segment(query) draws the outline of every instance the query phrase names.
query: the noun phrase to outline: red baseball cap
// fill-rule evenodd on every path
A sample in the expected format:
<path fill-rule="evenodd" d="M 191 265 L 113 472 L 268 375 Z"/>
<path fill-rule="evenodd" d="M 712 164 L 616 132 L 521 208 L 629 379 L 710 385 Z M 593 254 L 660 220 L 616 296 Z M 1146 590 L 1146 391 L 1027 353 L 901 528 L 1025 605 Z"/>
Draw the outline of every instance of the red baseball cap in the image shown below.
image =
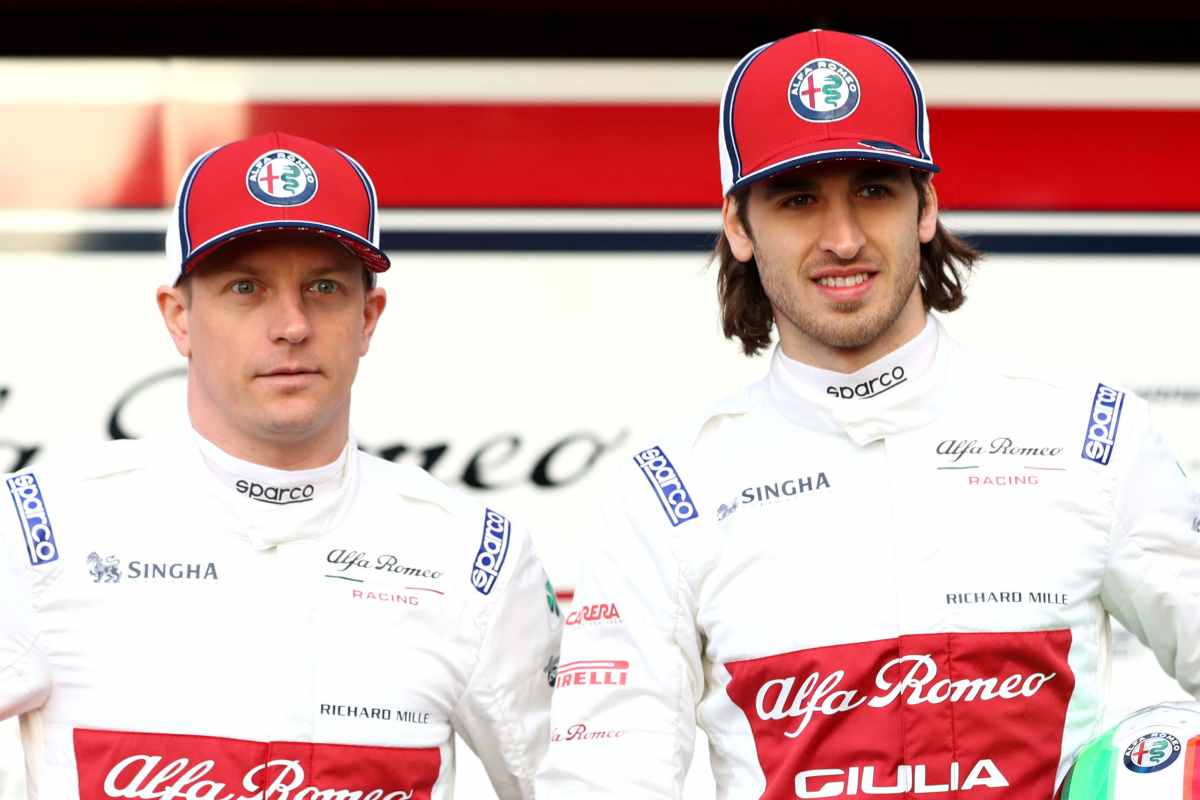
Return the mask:
<path fill-rule="evenodd" d="M 929 172 L 939 171 L 930 154 L 928 118 L 923 91 L 910 65 L 898 52 L 883 42 L 865 36 L 815 29 L 763 45 L 747 54 L 734 68 L 722 95 L 719 142 L 723 193 L 728 194 L 764 178 L 809 163 L 833 159 L 864 159 L 894 163 Z"/>
<path fill-rule="evenodd" d="M 297 230 L 329 237 L 350 250 L 373 272 L 384 272 L 391 264 L 379 245 L 377 197 L 372 181 L 361 165 L 343 152 L 311 140 L 274 131 L 217 147 L 199 156 L 187 170 L 181 182 L 166 238 L 169 280 L 172 286 L 204 258 L 235 239 L 266 231 Z"/>

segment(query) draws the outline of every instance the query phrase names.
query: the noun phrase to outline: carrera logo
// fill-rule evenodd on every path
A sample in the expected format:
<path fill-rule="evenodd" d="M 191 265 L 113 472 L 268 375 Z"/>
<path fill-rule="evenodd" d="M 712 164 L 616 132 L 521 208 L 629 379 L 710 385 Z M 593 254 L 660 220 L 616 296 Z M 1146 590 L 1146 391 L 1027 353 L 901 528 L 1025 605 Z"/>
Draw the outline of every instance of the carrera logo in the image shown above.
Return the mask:
<path fill-rule="evenodd" d="M 582 660 L 560 664 L 557 669 L 555 688 L 561 688 L 575 686 L 615 685 L 626 685 L 630 662 L 622 660 Z"/>
<path fill-rule="evenodd" d="M 511 524 L 503 515 L 486 508 L 482 541 L 475 560 L 471 577 L 472 585 L 482 594 L 486 595 L 490 593 L 501 570 L 507 554 L 511 529 Z"/>
<path fill-rule="evenodd" d="M 581 625 L 585 626 L 609 623 L 616 624 L 622 621 L 616 605 L 607 603 L 601 603 L 584 606 L 567 614 L 565 624 L 569 626 Z"/>
<path fill-rule="evenodd" d="M 832 797 L 879 794 L 922 794 L 981 788 L 1008 787 L 1007 798 L 1051 797 L 1062 746 L 1061 736 L 1075 680 L 1067 659 L 1071 643 L 1070 630 L 1022 632 L 922 634 L 877 641 L 827 646 L 725 664 L 731 679 L 725 691 L 743 712 L 752 731 L 760 765 L 768 780 L 765 797 Z M 1029 729 L 1044 732 L 1034 740 L 1020 735 Z M 952 758 L 947 753 L 945 742 L 957 741 Z M 1015 736 L 1024 743 L 1020 749 L 1010 747 Z"/>
<path fill-rule="evenodd" d="M 826 392 L 833 397 L 846 400 L 853 399 L 864 399 L 877 396 L 906 382 L 905 369 L 898 365 L 878 376 L 852 385 L 832 385 L 827 387 Z"/>
<path fill-rule="evenodd" d="M 438 748 L 393 748 L 312 743 L 261 742 L 214 737 L 75 729 L 74 740 L 80 800 L 107 800 L 111 798 L 137 798 L 141 800 L 172 800 L 176 798 L 218 800 L 429 800 L 441 766 Z"/>
<path fill-rule="evenodd" d="M 1103 465 L 1108 465 L 1117 434 L 1125 393 L 1100 383 L 1097 388 L 1082 451 L 1082 458 Z"/>
<path fill-rule="evenodd" d="M 19 521 L 22 529 L 30 562 L 34 566 L 40 566 L 58 560 L 58 553 L 50 521 L 38 483 L 33 473 L 10 477 L 6 482 L 16 508 Z"/>
<path fill-rule="evenodd" d="M 686 488 L 671 462 L 659 447 L 653 447 L 642 451 L 634 457 L 635 464 L 640 468 L 655 492 L 662 507 L 673 527 L 677 526 L 697 517 L 698 513 Z"/>
<path fill-rule="evenodd" d="M 235 485 L 237 491 L 251 500 L 278 505 L 285 505 L 310 501 L 314 498 L 315 487 L 310 484 L 301 486 L 285 487 L 270 487 L 242 479 L 237 481 Z"/>

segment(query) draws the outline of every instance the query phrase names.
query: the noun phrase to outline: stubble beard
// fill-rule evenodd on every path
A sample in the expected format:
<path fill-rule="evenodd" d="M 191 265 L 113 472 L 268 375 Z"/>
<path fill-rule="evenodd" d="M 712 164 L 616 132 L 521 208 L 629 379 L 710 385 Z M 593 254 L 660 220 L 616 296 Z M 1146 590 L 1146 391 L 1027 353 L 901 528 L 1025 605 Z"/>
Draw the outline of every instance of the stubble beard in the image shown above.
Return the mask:
<path fill-rule="evenodd" d="M 828 305 L 819 310 L 807 307 L 802 303 L 798 292 L 790 291 L 782 271 L 777 269 L 760 270 L 764 290 L 772 306 L 777 325 L 782 317 L 807 338 L 827 347 L 841 349 L 856 349 L 870 344 L 883 335 L 896 323 L 909 300 L 919 279 L 919 255 L 914 254 L 911 262 L 890 271 L 899 278 L 892 284 L 892 291 L 885 301 L 867 309 L 859 302 Z M 801 274 L 800 281 L 809 280 Z"/>

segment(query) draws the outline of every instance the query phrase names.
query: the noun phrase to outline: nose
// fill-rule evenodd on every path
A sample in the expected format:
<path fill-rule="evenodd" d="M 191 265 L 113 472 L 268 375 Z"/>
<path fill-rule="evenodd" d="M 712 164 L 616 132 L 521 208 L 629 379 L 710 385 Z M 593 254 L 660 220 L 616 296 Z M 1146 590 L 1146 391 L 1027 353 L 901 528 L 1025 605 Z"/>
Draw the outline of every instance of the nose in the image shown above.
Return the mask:
<path fill-rule="evenodd" d="M 311 334 L 311 325 L 300 293 L 281 293 L 276 296 L 273 306 L 269 334 L 273 341 L 285 341 L 291 344 L 300 344 Z"/>
<path fill-rule="evenodd" d="M 827 203 L 823 219 L 819 246 L 824 250 L 835 255 L 841 260 L 850 260 L 858 256 L 865 244 L 865 235 L 858 219 L 857 211 L 851 203 L 843 199 L 832 199 Z"/>

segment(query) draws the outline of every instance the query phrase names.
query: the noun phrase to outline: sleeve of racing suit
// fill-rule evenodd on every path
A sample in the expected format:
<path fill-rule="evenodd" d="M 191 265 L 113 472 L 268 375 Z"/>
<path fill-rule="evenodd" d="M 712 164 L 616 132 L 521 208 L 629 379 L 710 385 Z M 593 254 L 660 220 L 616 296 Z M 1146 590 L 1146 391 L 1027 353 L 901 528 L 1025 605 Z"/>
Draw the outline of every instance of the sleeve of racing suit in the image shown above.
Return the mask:
<path fill-rule="evenodd" d="M 6 497 L 0 497 L 0 720 L 39 708 L 47 699 L 50 688 L 50 673 L 45 655 L 38 647 L 37 630 L 32 599 L 32 588 L 25 562 L 22 558 L 24 535 L 8 476 L 0 476 L 4 483 Z"/>
<path fill-rule="evenodd" d="M 537 781 L 538 800 L 596 800 L 620 797 L 653 800 L 681 798 L 696 736 L 696 709 L 704 684 L 700 640 L 695 621 L 693 599 L 671 543 L 674 527 L 657 524 L 656 508 L 641 518 L 636 496 L 628 502 L 610 501 L 596 518 L 602 526 L 588 539 L 575 597 L 567 617 L 551 716 L 551 742 Z"/>
<path fill-rule="evenodd" d="M 1159 434 L 1150 427 L 1147 404 L 1130 396 L 1124 410 L 1129 419 L 1120 421 L 1114 451 L 1124 445 L 1132 445 L 1130 461 L 1124 465 L 1115 489 L 1112 550 L 1102 589 L 1102 599 L 1107 609 L 1142 642 L 1152 649 L 1163 668 L 1186 690 L 1200 700 L 1200 494 L 1191 485 Z M 1122 430 L 1125 424 L 1131 424 L 1132 430 Z M 1119 439 L 1133 433 L 1125 443 Z M 1117 466 L 1115 452 L 1112 466 Z"/>
<path fill-rule="evenodd" d="M 534 797 L 533 776 L 547 746 L 551 689 L 547 674 L 558 652 L 563 624 L 552 586 L 533 549 L 530 537 L 511 530 L 513 552 L 500 571 L 509 573 L 506 584 L 498 583 L 488 600 L 487 625 L 472 676 L 454 712 L 453 727 L 482 761 L 500 800 L 527 800 Z"/>

